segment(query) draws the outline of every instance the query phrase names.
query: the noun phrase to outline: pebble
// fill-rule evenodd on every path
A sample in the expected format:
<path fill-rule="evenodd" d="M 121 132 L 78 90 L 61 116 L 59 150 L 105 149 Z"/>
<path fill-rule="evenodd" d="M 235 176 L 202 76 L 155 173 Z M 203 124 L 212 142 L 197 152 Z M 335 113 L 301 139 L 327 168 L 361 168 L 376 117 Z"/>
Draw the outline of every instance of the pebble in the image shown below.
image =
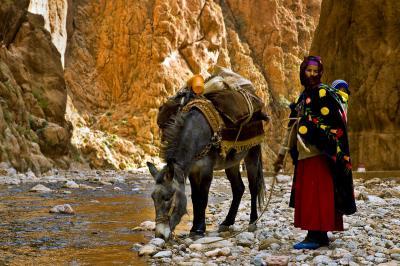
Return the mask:
<path fill-rule="evenodd" d="M 242 246 L 249 247 L 254 243 L 254 233 L 250 232 L 244 232 L 236 236 L 237 244 Z"/>
<path fill-rule="evenodd" d="M 284 175 L 280 175 L 280 174 L 276 176 L 276 181 L 279 183 L 286 183 L 291 181 L 292 180 L 292 176 Z"/>
<path fill-rule="evenodd" d="M 231 254 L 231 251 L 229 247 L 224 247 L 226 248 L 218 248 L 211 251 L 205 252 L 205 255 L 208 257 L 225 256 L 227 256 Z"/>
<path fill-rule="evenodd" d="M 205 238 L 201 238 L 193 242 L 194 243 L 190 245 L 189 248 L 194 244 L 202 244 L 201 248 L 202 247 L 203 249 L 203 245 L 206 249 L 218 248 L 229 247 L 233 246 L 233 244 L 231 241 L 222 239 L 221 237 L 203 237 Z M 219 241 L 217 242 L 213 242 L 217 240 Z"/>
<path fill-rule="evenodd" d="M 327 264 L 331 262 L 332 260 L 331 258 L 325 255 L 319 255 L 315 257 L 314 256 L 313 263 L 318 264 Z"/>
<path fill-rule="evenodd" d="M 379 205 L 383 205 L 386 204 L 386 201 L 383 199 L 377 196 L 372 195 L 368 195 L 368 197 L 367 197 L 369 202 L 373 204 Z"/>
<path fill-rule="evenodd" d="M 399 266 L 400 262 L 399 264 L 399 261 L 389 261 L 391 262 L 381 263 L 377 265 L 379 266 Z"/>
<path fill-rule="evenodd" d="M 151 221 L 145 221 L 143 222 L 138 226 L 132 229 L 134 231 L 154 231 L 156 226 L 155 222 Z"/>
<path fill-rule="evenodd" d="M 268 249 L 271 247 L 271 244 L 277 243 L 281 242 L 279 240 L 273 237 L 269 237 L 269 238 L 264 239 L 260 241 L 259 248 L 259 250 L 263 250 Z"/>
<path fill-rule="evenodd" d="M 289 257 L 287 256 L 267 256 L 265 259 L 265 263 L 268 265 L 274 265 L 278 266 L 283 265 L 288 265 L 289 259 Z"/>
<path fill-rule="evenodd" d="M 157 253 L 152 257 L 154 258 L 168 258 L 172 256 L 172 251 L 168 250 L 164 251 L 161 251 Z"/>
<path fill-rule="evenodd" d="M 375 258 L 375 262 L 378 263 L 383 263 L 387 261 L 387 259 L 385 258 Z"/>
<path fill-rule="evenodd" d="M 190 244 L 189 247 L 190 250 L 199 251 L 201 251 L 203 249 L 203 245 L 201 244 Z"/>
<path fill-rule="evenodd" d="M 94 190 L 97 188 L 84 184 L 79 184 L 79 188 L 84 189 Z"/>
<path fill-rule="evenodd" d="M 144 246 L 139 250 L 139 256 L 150 255 L 156 254 L 157 252 L 157 247 L 153 245 L 148 244 Z"/>
<path fill-rule="evenodd" d="M 310 255 L 304 254 L 296 256 L 296 261 L 299 262 L 305 261 L 309 256 Z"/>
<path fill-rule="evenodd" d="M 75 189 L 80 187 L 76 182 L 72 181 L 68 181 L 62 186 L 65 188 Z"/>
<path fill-rule="evenodd" d="M 50 209 L 49 212 L 52 213 L 70 214 L 74 214 L 75 212 L 72 207 L 68 204 L 65 204 L 61 205 L 57 205 Z"/>
<path fill-rule="evenodd" d="M 45 193 L 53 191 L 51 189 L 46 187 L 46 186 L 39 184 L 35 186 L 30 189 L 31 192 L 36 192 Z"/>
<path fill-rule="evenodd" d="M 395 260 L 400 261 L 400 253 L 392 253 L 394 254 L 390 254 L 390 257 Z"/>
<path fill-rule="evenodd" d="M 143 245 L 139 243 L 135 243 L 132 247 L 131 249 L 134 251 L 139 251 L 143 246 Z"/>
<path fill-rule="evenodd" d="M 165 240 L 160 238 L 154 238 L 150 240 L 149 244 L 153 245 L 157 247 L 163 247 L 165 244 Z"/>

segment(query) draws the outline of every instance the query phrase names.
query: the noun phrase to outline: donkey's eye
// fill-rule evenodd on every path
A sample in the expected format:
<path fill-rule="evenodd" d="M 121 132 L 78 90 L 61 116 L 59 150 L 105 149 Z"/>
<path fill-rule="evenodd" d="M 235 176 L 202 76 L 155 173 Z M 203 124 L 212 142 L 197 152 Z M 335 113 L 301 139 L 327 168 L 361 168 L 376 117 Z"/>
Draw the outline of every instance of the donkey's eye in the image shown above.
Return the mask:
<path fill-rule="evenodd" d="M 164 197 L 163 200 L 167 202 L 171 199 L 167 197 Z"/>

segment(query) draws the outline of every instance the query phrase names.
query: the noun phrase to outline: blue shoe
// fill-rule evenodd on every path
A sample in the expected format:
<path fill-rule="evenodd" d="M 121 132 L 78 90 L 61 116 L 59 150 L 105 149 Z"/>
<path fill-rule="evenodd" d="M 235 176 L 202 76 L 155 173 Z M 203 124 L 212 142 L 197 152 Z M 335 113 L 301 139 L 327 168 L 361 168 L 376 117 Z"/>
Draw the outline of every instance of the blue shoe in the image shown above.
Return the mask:
<path fill-rule="evenodd" d="M 300 242 L 294 245 L 293 246 L 294 249 L 308 249 L 312 250 L 317 249 L 320 247 L 320 244 L 316 242 L 309 242 L 304 241 Z"/>

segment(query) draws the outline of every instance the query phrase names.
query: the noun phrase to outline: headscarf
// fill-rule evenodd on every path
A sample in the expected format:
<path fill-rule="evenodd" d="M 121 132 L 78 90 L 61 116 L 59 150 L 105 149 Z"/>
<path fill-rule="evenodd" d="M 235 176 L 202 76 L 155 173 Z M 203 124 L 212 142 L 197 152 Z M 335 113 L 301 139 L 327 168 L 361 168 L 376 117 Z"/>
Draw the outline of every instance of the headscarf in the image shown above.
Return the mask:
<path fill-rule="evenodd" d="M 301 83 L 303 86 L 307 86 L 307 80 L 308 78 L 306 76 L 305 71 L 308 65 L 314 65 L 318 66 L 318 76 L 316 77 L 320 83 L 321 78 L 323 73 L 323 65 L 321 59 L 321 57 L 317 56 L 306 56 L 308 57 L 304 57 L 304 59 L 300 66 L 300 79 Z"/>

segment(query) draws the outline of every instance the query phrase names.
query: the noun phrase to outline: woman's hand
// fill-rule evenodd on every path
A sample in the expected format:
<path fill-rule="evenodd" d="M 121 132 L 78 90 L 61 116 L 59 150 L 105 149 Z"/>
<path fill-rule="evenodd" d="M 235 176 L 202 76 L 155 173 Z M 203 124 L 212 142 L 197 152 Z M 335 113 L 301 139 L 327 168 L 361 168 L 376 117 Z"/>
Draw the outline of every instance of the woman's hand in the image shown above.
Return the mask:
<path fill-rule="evenodd" d="M 278 154 L 278 156 L 273 165 L 274 167 L 274 172 L 277 173 L 283 168 L 283 163 L 285 155 L 281 154 Z"/>

